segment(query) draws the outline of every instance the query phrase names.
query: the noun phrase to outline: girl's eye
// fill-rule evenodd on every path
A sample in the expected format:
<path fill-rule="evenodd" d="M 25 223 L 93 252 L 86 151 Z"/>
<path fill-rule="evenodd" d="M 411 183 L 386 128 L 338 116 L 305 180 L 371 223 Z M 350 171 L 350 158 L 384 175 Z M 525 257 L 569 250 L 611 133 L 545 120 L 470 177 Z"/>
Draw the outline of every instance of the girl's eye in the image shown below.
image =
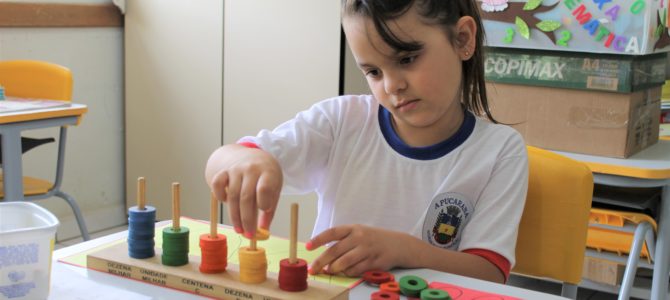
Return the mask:
<path fill-rule="evenodd" d="M 367 76 L 370 76 L 375 77 L 379 75 L 379 71 L 375 69 L 371 70 L 369 70 L 365 72 L 366 77 Z"/>
<path fill-rule="evenodd" d="M 415 59 L 418 57 L 415 55 L 411 55 L 413 56 L 407 56 L 400 59 L 399 62 L 402 65 L 410 64 L 415 61 Z"/>

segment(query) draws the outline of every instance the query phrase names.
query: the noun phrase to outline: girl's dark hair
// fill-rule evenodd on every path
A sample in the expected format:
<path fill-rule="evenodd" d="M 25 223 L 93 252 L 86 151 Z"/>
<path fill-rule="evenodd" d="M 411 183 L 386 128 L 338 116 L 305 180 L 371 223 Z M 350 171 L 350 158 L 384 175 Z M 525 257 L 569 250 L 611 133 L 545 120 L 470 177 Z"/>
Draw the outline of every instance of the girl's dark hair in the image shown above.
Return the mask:
<path fill-rule="evenodd" d="M 387 22 L 403 15 L 415 5 L 418 13 L 423 19 L 434 24 L 441 25 L 449 36 L 452 45 L 458 45 L 457 38 L 454 31 L 454 26 L 461 17 L 470 16 L 474 19 L 477 26 L 475 51 L 470 59 L 462 62 L 462 80 L 461 87 L 463 98 L 462 107 L 478 115 L 486 115 L 493 123 L 498 123 L 491 114 L 488 103 L 484 75 L 484 55 L 483 50 L 484 34 L 482 21 L 475 0 L 342 0 L 343 13 L 349 15 L 357 15 L 366 17 L 371 19 L 377 31 L 381 37 L 390 47 L 399 52 L 410 52 L 418 50 L 422 47 L 421 43 L 410 41 L 403 41 L 394 34 L 388 26 Z"/>

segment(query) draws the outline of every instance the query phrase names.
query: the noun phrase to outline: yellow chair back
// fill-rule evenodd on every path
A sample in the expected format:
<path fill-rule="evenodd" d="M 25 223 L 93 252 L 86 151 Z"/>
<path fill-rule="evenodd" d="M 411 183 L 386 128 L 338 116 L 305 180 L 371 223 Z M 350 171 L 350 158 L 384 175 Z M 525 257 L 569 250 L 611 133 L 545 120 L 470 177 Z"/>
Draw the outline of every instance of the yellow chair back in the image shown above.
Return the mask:
<path fill-rule="evenodd" d="M 512 272 L 537 277 L 549 278 L 575 285 L 580 282 L 586 246 L 586 241 L 593 189 L 593 175 L 589 168 L 584 164 L 550 151 L 528 146 L 529 166 L 529 185 L 526 203 L 520 224 L 516 250 L 516 264 Z"/>
<path fill-rule="evenodd" d="M 6 96 L 25 98 L 33 98 L 71 101 L 73 81 L 70 70 L 62 66 L 42 61 L 26 60 L 13 60 L 9 61 L 0 61 L 0 84 L 4 87 Z"/>

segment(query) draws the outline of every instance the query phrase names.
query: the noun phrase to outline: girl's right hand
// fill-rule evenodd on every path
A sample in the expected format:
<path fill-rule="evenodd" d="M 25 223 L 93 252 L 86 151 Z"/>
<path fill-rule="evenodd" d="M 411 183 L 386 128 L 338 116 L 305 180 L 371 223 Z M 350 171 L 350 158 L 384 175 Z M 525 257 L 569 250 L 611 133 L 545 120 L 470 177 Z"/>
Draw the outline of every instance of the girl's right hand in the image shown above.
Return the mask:
<path fill-rule="evenodd" d="M 283 183 L 281 167 L 275 158 L 263 150 L 236 145 L 226 145 L 216 150 L 210 157 L 207 163 L 206 178 L 213 192 L 218 200 L 227 203 L 231 223 L 237 233 L 244 233 L 245 237 L 250 238 L 254 236 L 257 226 L 268 230 L 275 212 Z M 259 209 L 261 214 L 259 219 L 258 215 Z"/>

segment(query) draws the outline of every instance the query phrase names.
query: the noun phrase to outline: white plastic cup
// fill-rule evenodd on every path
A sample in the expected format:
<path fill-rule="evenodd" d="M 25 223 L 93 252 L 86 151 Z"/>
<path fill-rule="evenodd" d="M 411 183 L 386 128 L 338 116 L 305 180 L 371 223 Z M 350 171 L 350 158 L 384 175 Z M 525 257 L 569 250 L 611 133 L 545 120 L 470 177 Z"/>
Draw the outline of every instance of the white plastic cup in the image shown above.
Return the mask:
<path fill-rule="evenodd" d="M 33 299 L 46 299 L 49 293 L 50 285 L 51 262 L 56 230 L 59 223 L 58 219 L 51 213 L 45 209 L 35 204 L 27 202 L 0 202 L 0 299 L 22 300 Z"/>

